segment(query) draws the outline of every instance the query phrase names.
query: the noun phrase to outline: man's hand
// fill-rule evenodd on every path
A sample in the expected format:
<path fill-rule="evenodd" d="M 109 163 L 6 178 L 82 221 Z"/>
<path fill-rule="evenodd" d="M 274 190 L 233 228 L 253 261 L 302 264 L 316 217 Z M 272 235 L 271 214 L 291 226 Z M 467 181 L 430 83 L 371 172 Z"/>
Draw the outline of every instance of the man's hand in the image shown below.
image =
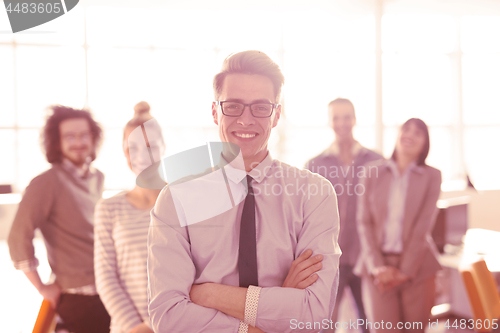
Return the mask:
<path fill-rule="evenodd" d="M 265 333 L 265 332 L 258 328 L 257 327 L 249 326 L 248 329 L 248 333 Z"/>
<path fill-rule="evenodd" d="M 24 272 L 27 278 L 43 297 L 46 300 L 50 302 L 52 308 L 56 309 L 59 299 L 61 292 L 61 288 L 56 284 L 48 284 L 46 285 L 42 282 L 36 269 L 35 270 Z"/>
<path fill-rule="evenodd" d="M 304 289 L 310 286 L 317 280 L 318 276 L 315 272 L 319 271 L 322 267 L 323 256 L 321 255 L 312 256 L 312 250 L 308 249 L 302 253 L 299 257 L 292 262 L 291 267 L 285 280 L 282 287 L 287 287 L 291 288 Z"/>
<path fill-rule="evenodd" d="M 128 333 L 155 333 L 144 323 L 142 323 L 132 328 Z"/>
<path fill-rule="evenodd" d="M 304 289 L 313 284 L 317 280 L 318 276 L 314 273 L 318 271 L 322 268 L 322 264 L 323 256 L 321 255 L 312 256 L 312 250 L 308 249 L 292 262 L 291 267 L 285 280 L 282 286 L 291 288 Z M 205 284 L 192 285 L 190 292 L 190 299 L 195 304 L 207 307 L 211 307 L 210 301 L 209 297 L 217 290 L 213 289 L 218 286 L 213 283 L 203 283 Z"/>
<path fill-rule="evenodd" d="M 213 283 L 204 283 L 197 285 L 192 285 L 189 296 L 191 301 L 195 304 L 220 311 L 230 316 L 240 320 L 244 320 L 245 301 L 247 288 L 244 288 Z M 301 289 L 305 289 L 314 283 L 318 277 L 315 273 L 322 268 L 323 255 L 318 255 L 312 256 L 312 250 L 308 249 L 292 262 L 291 267 L 285 280 L 282 287 Z M 255 327 L 249 326 L 249 333 L 264 333 L 263 331 Z"/>
<path fill-rule="evenodd" d="M 43 296 L 44 299 L 50 302 L 51 306 L 55 309 L 57 306 L 61 292 L 61 288 L 56 284 L 54 283 L 52 284 L 48 284 L 46 285 L 42 284 L 38 289 L 39 293 Z"/>

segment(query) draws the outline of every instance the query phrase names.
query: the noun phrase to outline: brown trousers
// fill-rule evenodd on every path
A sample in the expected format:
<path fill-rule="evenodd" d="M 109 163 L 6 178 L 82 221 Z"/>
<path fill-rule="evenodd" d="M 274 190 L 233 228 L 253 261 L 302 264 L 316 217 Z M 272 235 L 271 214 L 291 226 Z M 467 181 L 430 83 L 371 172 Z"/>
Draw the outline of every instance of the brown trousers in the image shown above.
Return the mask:
<path fill-rule="evenodd" d="M 379 333 L 382 332 L 391 332 L 396 333 L 400 332 L 423 333 L 429 322 L 430 313 L 435 301 L 435 274 L 430 277 L 422 279 L 415 282 L 411 281 L 404 283 L 399 286 L 384 292 L 380 292 L 373 281 L 373 277 L 369 276 L 362 277 L 362 286 L 363 300 L 368 320 L 368 327 L 371 332 Z M 399 255 L 385 256 L 386 264 L 399 268 Z"/>

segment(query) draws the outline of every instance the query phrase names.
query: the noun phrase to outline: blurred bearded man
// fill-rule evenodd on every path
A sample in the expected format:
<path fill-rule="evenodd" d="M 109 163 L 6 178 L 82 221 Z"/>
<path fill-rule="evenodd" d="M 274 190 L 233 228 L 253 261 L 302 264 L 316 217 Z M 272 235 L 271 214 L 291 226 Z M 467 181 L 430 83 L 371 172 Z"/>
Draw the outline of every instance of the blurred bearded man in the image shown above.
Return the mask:
<path fill-rule="evenodd" d="M 74 333 L 95 332 L 109 332 L 110 318 L 97 293 L 94 278 L 93 248 L 94 244 L 93 222 L 95 205 L 102 195 L 104 176 L 100 171 L 92 167 L 91 163 L 96 157 L 96 150 L 101 141 L 102 131 L 98 123 L 94 121 L 90 112 L 62 106 L 53 106 L 42 133 L 43 146 L 47 161 L 52 164 L 51 168 L 34 178 L 25 190 L 9 235 L 8 242 L 11 258 L 16 269 L 22 270 L 44 299 L 50 302 L 62 320 L 66 329 Z M 34 254 L 33 238 L 36 229 L 40 230 L 43 236 L 52 273 L 50 283 L 43 284 L 37 271 L 38 261 Z"/>

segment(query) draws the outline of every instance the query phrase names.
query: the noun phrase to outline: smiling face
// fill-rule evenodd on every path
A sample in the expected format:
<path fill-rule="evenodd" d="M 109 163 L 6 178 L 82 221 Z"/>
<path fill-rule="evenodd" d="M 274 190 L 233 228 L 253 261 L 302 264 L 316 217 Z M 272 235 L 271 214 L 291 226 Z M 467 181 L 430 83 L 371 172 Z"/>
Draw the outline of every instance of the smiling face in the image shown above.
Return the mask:
<path fill-rule="evenodd" d="M 137 175 L 156 162 L 160 161 L 165 151 L 165 146 L 162 134 L 161 129 L 155 120 L 150 120 L 144 123 L 144 127 L 149 145 L 149 149 L 146 143 L 146 139 L 141 126 L 134 128 L 127 127 L 124 132 L 124 138 L 123 145 L 124 153 L 130 169 Z"/>
<path fill-rule="evenodd" d="M 250 111 L 249 107 L 245 107 L 242 115 L 238 117 L 224 116 L 219 105 L 212 103 L 212 113 L 214 121 L 219 127 L 219 136 L 222 142 L 230 142 L 238 145 L 241 150 L 247 171 L 254 167 L 265 158 L 268 152 L 267 146 L 271 131 L 277 124 L 281 113 L 281 105 L 275 108 L 271 117 L 263 118 L 255 118 Z M 260 75 L 234 73 L 226 76 L 219 97 L 219 101 L 232 101 L 247 104 L 262 102 L 267 103 L 276 103 L 273 84 L 271 80 L 266 76 Z"/>
<path fill-rule="evenodd" d="M 94 146 L 92 134 L 88 121 L 83 118 L 73 118 L 62 121 L 59 125 L 61 148 L 62 155 L 78 167 L 83 165 L 91 156 L 94 150 Z"/>
<path fill-rule="evenodd" d="M 417 127 L 418 126 L 411 122 L 404 126 L 403 126 L 399 132 L 398 139 L 396 145 L 396 151 L 399 157 L 400 156 L 404 155 L 414 160 L 417 160 L 422 152 L 426 143 L 426 135 L 423 130 Z"/>
<path fill-rule="evenodd" d="M 329 106 L 329 111 L 331 126 L 335 133 L 336 139 L 339 141 L 344 141 L 353 138 L 353 128 L 356 124 L 356 120 L 353 107 L 350 103 L 337 103 Z"/>

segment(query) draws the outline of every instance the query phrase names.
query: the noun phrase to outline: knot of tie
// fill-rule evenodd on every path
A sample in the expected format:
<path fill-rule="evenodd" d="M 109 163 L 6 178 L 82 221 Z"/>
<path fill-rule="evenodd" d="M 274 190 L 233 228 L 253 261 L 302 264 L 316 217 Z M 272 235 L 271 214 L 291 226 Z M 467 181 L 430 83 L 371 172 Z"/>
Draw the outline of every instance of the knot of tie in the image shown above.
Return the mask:
<path fill-rule="evenodd" d="M 247 175 L 246 178 L 247 184 L 247 188 L 248 190 L 247 195 L 253 195 L 253 189 L 252 182 L 254 179 L 249 175 Z"/>

